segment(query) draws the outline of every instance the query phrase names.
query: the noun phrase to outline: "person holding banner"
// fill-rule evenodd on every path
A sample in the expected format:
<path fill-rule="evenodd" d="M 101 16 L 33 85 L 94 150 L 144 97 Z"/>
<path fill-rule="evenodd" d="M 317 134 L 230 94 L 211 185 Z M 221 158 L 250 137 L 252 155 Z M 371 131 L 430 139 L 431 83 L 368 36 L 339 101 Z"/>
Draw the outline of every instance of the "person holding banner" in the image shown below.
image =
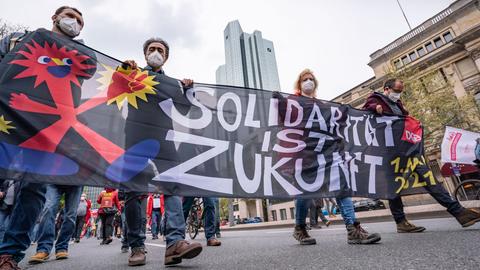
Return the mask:
<path fill-rule="evenodd" d="M 350 244 L 370 244 L 378 242 L 381 240 L 381 236 L 377 233 L 370 234 L 360 226 L 360 222 L 356 220 L 353 204 L 351 197 L 338 197 L 337 202 L 340 208 L 343 219 L 347 229 L 347 242 Z M 296 212 L 296 221 L 293 236 L 302 245 L 312 245 L 316 244 L 316 240 L 309 235 L 306 229 L 306 219 L 311 199 L 305 199 L 301 198 L 295 200 Z M 295 97 L 305 97 L 315 100 L 318 82 L 312 71 L 308 69 L 304 69 L 299 75 L 295 83 Z M 284 115 L 284 101 L 279 101 L 279 112 L 280 116 Z M 309 114 L 312 109 L 304 106 L 304 113 Z M 307 102 L 303 102 L 304 104 L 308 106 Z"/>
<path fill-rule="evenodd" d="M 182 200 L 179 196 L 164 195 L 164 201 L 165 223 L 164 234 L 166 238 L 165 265 L 172 265 L 181 263 L 183 259 L 191 259 L 199 255 L 203 249 L 200 243 L 185 241 L 185 220 L 183 215 Z M 127 117 L 126 135 L 127 145 L 134 144 L 142 139 L 165 138 L 165 134 L 161 131 L 166 131 L 173 128 L 171 119 L 162 117 L 162 114 L 153 116 L 149 110 L 132 110 Z M 141 234 L 140 229 L 131 229 L 138 227 L 138 217 L 141 211 L 139 207 L 131 209 L 126 204 L 126 221 L 129 232 L 127 237 L 132 252 L 129 259 L 129 266 L 146 264 L 146 259 L 144 246 L 145 236 Z M 149 38 L 143 45 L 143 51 L 147 65 L 144 70 L 155 72 L 159 76 L 166 77 L 163 67 L 169 57 L 170 48 L 167 42 L 160 38 Z M 141 173 L 135 176 L 134 182 L 146 184 L 153 178 L 153 174 L 156 174 L 158 169 L 168 165 L 170 161 L 174 160 L 176 156 L 176 150 L 173 144 L 163 144 L 158 156 L 150 164 L 153 172 L 147 173 Z M 175 93 L 168 93 L 169 98 L 174 97 L 178 99 L 184 98 L 184 89 L 191 88 L 193 84 L 193 80 L 189 79 L 184 79 L 180 81 L 170 78 L 169 83 L 179 86 L 174 88 Z M 140 124 L 145 119 L 149 119 L 151 125 L 163 128 L 159 129 L 143 130 L 143 134 L 139 134 L 138 129 L 144 128 L 144 125 Z M 124 63 L 134 69 L 138 68 L 137 62 L 128 59 Z M 166 93 L 157 92 L 156 98 L 162 99 Z M 157 106 L 158 102 L 152 102 L 153 106 Z M 157 107 L 151 109 L 156 111 Z M 185 100 L 184 104 L 189 103 Z"/>
<path fill-rule="evenodd" d="M 17 200 L 12 211 L 11 221 L 6 230 L 3 241 L 0 245 L 0 269 L 20 269 L 17 263 L 24 258 L 24 251 L 30 246 L 31 240 L 29 233 L 34 226 L 37 219 L 42 210 L 46 199 L 45 196 L 47 185 L 43 183 L 37 183 L 21 182 L 19 190 L 16 198 Z M 70 39 L 77 37 L 83 28 L 84 24 L 83 15 L 78 9 L 67 6 L 61 6 L 55 12 L 51 18 L 52 22 L 52 32 Z M 4 58 L 9 51 L 20 45 L 21 40 L 29 34 L 22 33 L 14 33 L 0 41 L 0 60 L 3 64 Z"/>
<path fill-rule="evenodd" d="M 402 93 L 404 89 L 403 81 L 393 78 L 385 81 L 382 93 L 373 92 L 368 98 L 362 109 L 368 110 L 380 115 L 386 114 L 402 116 L 409 116 L 408 112 L 404 107 L 400 99 Z M 436 201 L 447 209 L 450 214 L 455 217 L 460 224 L 464 227 L 471 226 L 480 220 L 480 212 L 474 209 L 467 209 L 461 206 L 458 201 L 454 200 L 440 183 L 435 185 L 426 185 L 425 188 Z M 390 209 L 397 226 L 397 233 L 414 233 L 426 231 L 424 227 L 415 225 L 408 221 L 404 212 L 404 206 L 400 195 L 397 198 L 389 200 Z M 419 176 L 423 176 L 430 171 L 427 165 L 422 163 L 415 167 L 415 171 Z"/>

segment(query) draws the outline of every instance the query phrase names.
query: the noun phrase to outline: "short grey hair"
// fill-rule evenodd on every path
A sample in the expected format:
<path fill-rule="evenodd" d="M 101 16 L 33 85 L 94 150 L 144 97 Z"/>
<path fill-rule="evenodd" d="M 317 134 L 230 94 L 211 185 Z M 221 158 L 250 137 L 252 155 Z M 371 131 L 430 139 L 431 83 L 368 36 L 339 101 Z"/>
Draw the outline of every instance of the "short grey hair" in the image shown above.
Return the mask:
<path fill-rule="evenodd" d="M 143 47 L 144 55 L 148 54 L 147 53 L 148 46 L 152 43 L 158 42 L 164 45 L 166 49 L 166 58 L 170 57 L 169 56 L 169 46 L 167 42 L 161 38 L 155 37 L 153 37 L 144 42 Z"/>

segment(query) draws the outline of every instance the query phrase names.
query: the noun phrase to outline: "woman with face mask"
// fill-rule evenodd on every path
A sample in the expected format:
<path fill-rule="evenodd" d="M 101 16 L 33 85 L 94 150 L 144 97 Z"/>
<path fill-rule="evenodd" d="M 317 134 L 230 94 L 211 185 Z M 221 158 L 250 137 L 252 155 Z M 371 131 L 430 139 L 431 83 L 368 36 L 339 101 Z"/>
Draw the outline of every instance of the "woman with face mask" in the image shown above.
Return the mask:
<path fill-rule="evenodd" d="M 342 216 L 347 229 L 347 242 L 350 244 L 369 244 L 377 242 L 381 240 L 380 234 L 370 234 L 360 226 L 360 224 L 356 219 L 353 204 L 351 197 L 336 197 L 338 206 L 340 207 Z M 295 84 L 295 90 L 294 92 L 296 96 L 302 96 L 298 100 L 303 107 L 304 117 L 310 115 L 314 103 L 320 103 L 315 98 L 317 93 L 318 81 L 311 70 L 305 68 L 299 75 Z M 306 228 L 306 219 L 310 206 L 312 203 L 312 199 L 295 199 L 295 226 L 293 236 L 302 245 L 312 245 L 316 244 L 316 240 L 309 235 Z M 312 151 L 308 146 L 315 145 L 315 141 L 309 141 L 313 138 L 304 138 L 307 148 L 302 150 L 302 173 L 317 174 L 317 165 L 315 162 L 315 157 L 312 156 Z M 313 152 L 313 155 L 315 156 L 319 153 Z"/>

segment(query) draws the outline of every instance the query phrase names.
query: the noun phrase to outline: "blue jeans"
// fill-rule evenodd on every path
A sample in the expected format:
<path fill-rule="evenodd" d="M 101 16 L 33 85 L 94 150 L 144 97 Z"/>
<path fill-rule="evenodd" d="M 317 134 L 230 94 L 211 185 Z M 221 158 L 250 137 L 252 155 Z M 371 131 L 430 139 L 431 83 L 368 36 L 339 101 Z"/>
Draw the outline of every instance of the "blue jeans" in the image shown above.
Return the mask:
<path fill-rule="evenodd" d="M 47 211 L 43 221 L 40 224 L 37 245 L 37 252 L 45 252 L 49 254 L 51 252 L 55 239 L 55 218 L 59 207 L 60 199 L 63 194 L 65 195 L 65 202 L 63 223 L 62 223 L 55 246 L 55 251 L 68 251 L 68 243 L 74 233 L 78 206 L 83 188 L 82 186 L 74 186 L 52 185 L 48 184 L 47 188 L 45 208 Z"/>
<path fill-rule="evenodd" d="M 219 198 L 213 198 L 215 207 L 215 232 L 216 234 L 220 233 L 220 211 Z"/>
<path fill-rule="evenodd" d="M 207 241 L 215 237 L 215 203 L 213 198 L 207 197 L 203 197 L 204 210 L 203 211 L 204 220 L 205 234 Z M 185 197 L 183 203 L 184 219 L 186 220 L 192 206 L 195 197 Z"/>
<path fill-rule="evenodd" d="M 345 225 L 352 225 L 356 219 L 353 204 L 351 197 L 345 197 L 343 198 L 337 198 L 337 203 L 340 208 L 342 217 L 344 221 Z M 311 199 L 295 199 L 296 215 L 296 225 L 306 225 L 306 219 Z"/>
<path fill-rule="evenodd" d="M 37 219 L 43 208 L 45 202 L 46 184 L 22 182 L 20 186 L 12 213 L 10 217 L 10 221 L 5 232 L 3 241 L 0 245 L 0 255 L 12 255 L 14 259 L 18 262 L 22 260 L 24 256 L 24 251 L 31 245 L 30 232 L 35 224 Z"/>
<path fill-rule="evenodd" d="M 156 209 L 152 210 L 152 217 L 151 229 L 152 235 L 153 237 L 157 237 L 160 232 L 162 216 L 160 209 Z"/>
<path fill-rule="evenodd" d="M 181 197 L 177 196 L 170 196 L 164 195 L 165 219 L 165 228 L 164 234 L 166 237 L 167 248 L 173 245 L 178 241 L 185 239 L 185 219 L 183 213 L 182 205 L 182 201 Z"/>
<path fill-rule="evenodd" d="M 12 209 L 7 209 L 3 210 L 0 210 L 0 244 L 3 240 L 3 236 L 4 238 L 5 231 L 9 223 L 11 213 Z M 10 206 L 9 208 L 11 208 Z"/>

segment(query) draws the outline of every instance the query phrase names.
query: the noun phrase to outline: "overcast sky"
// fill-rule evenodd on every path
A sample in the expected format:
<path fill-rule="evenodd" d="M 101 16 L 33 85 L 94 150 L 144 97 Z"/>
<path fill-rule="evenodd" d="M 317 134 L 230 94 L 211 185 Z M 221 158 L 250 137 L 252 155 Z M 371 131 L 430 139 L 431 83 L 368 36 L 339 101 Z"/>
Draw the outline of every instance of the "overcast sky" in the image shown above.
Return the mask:
<path fill-rule="evenodd" d="M 383 47 L 409 30 L 398 7 L 396 0 L 343 0 L 332 1 L 324 0 L 264 0 L 147 0 L 128 1 L 120 0 L 36 1 L 16 0 L 1 2 L 0 18 L 12 24 L 21 24 L 33 29 L 41 27 L 51 29 L 51 16 L 56 8 L 62 5 L 69 5 L 79 8 L 84 14 L 85 26 L 80 37 L 90 46 L 119 59 L 134 59 L 144 65 L 142 45 L 145 40 L 153 36 L 163 37 L 170 43 L 171 51 L 169 60 L 165 67 L 166 74 L 178 78 L 191 78 L 198 82 L 215 83 L 215 69 L 224 62 L 223 30 L 228 22 L 238 18 L 244 31 L 249 33 L 259 29 L 265 38 L 274 42 L 282 92 L 290 92 L 297 74 L 306 67 L 313 69 L 320 82 L 319 99 L 330 99 L 335 97 L 373 76 L 373 72 L 367 64 L 371 53 Z M 448 6 L 454 0 L 400 0 L 413 28 Z"/>

